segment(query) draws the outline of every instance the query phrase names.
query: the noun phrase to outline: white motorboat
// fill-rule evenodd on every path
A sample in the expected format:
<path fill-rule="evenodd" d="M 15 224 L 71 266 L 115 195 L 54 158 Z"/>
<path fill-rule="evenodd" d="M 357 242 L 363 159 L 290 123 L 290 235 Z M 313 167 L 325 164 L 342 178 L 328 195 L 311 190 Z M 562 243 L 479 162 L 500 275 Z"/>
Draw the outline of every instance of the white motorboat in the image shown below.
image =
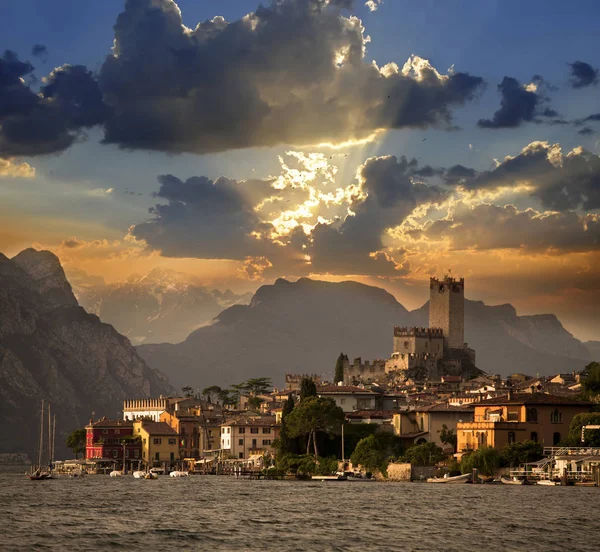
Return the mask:
<path fill-rule="evenodd" d="M 170 473 L 169 476 L 175 478 L 182 477 L 186 477 L 189 475 L 188 472 L 182 471 L 177 471 L 177 470 Z"/>
<path fill-rule="evenodd" d="M 536 482 L 537 485 L 548 486 L 556 486 L 560 484 L 556 482 L 551 480 L 546 479 L 542 479 Z"/>
<path fill-rule="evenodd" d="M 140 470 L 138 470 L 133 472 L 133 477 L 137 479 L 142 479 L 145 477 L 146 473 L 147 472 Z"/>
<path fill-rule="evenodd" d="M 465 474 L 457 476 L 437 478 L 439 477 L 429 478 L 425 481 L 428 483 L 446 483 L 450 484 L 457 483 L 466 483 L 471 479 L 471 474 Z"/>
<path fill-rule="evenodd" d="M 510 479 L 502 477 L 498 480 L 503 484 L 510 485 L 523 485 L 525 482 L 525 480 L 514 477 Z"/>
<path fill-rule="evenodd" d="M 347 477 L 343 475 L 314 475 L 310 478 L 313 480 L 320 481 L 346 481 Z"/>
<path fill-rule="evenodd" d="M 119 477 L 123 476 L 123 472 L 118 470 L 114 470 L 109 473 L 110 478 L 111 477 Z"/>

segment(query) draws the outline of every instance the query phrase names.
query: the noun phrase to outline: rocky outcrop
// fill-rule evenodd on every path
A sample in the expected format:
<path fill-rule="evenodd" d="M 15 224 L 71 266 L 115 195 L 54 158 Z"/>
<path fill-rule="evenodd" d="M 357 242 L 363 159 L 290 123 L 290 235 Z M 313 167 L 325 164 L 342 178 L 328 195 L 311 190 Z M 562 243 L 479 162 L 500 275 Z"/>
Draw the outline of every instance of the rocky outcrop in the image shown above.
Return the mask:
<path fill-rule="evenodd" d="M 78 305 L 57 258 L 51 252 L 27 250 L 10 260 L 0 255 L 0 413 L 4 428 L 0 435 L 0 452 L 22 451 L 32 454 L 38 431 L 39 408 L 42 398 L 51 404 L 57 418 L 57 446 L 61 446 L 68 432 L 85 425 L 91 415 L 117 417 L 125 398 L 157 396 L 175 391 L 162 373 L 147 366 L 127 339 Z"/>
<path fill-rule="evenodd" d="M 294 283 L 279 279 L 274 284 L 260 287 L 249 306 L 236 306 L 222 312 L 211 326 L 197 329 L 183 343 L 139 346 L 138 351 L 150 366 L 164 369 L 177 386 L 205 387 L 212 384 L 227 385 L 245 380 L 250 377 L 268 376 L 281 385 L 285 372 L 317 373 L 331 378 L 337 357 L 343 351 L 351 360 L 355 357 L 366 359 L 387 358 L 391 354 L 393 325 L 428 326 L 428 304 L 410 313 L 391 295 L 382 289 L 353 282 L 330 283 L 302 279 Z M 548 374 L 582 369 L 589 361 L 589 351 L 567 331 L 553 315 L 528 316 L 520 317 L 512 305 L 487 306 L 482 302 L 465 300 L 465 337 L 470 347 L 476 350 L 476 366 L 486 372 L 507 375 L 514 372 Z"/>

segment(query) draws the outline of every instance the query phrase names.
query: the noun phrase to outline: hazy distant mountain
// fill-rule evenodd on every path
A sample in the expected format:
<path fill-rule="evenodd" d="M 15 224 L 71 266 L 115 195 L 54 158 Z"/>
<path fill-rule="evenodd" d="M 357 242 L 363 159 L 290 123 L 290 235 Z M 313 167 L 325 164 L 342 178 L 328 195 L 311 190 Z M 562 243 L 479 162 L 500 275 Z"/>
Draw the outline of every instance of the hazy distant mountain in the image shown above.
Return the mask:
<path fill-rule="evenodd" d="M 138 346 L 138 351 L 149 365 L 164 370 L 176 386 L 189 385 L 201 387 L 213 384 L 225 385 L 238 382 L 252 376 L 269 376 L 277 383 L 281 383 L 285 372 L 320 373 L 332 378 L 335 361 L 340 352 L 345 352 L 351 358 L 360 356 L 364 359 L 385 358 L 391 354 L 393 325 L 428 325 L 428 305 L 409 313 L 394 297 L 382 289 L 352 282 L 332 283 L 301 279 L 293 284 L 280 278 L 274 284 L 261 287 L 248 306 L 235 306 L 221 313 L 213 325 L 196 330 L 183 342 L 177 345 L 163 344 Z M 518 317 L 512 305 L 487 306 L 480 302 L 465 301 L 466 339 L 477 352 L 477 366 L 488 372 L 506 374 L 518 372 L 547 374 L 582 369 L 590 354 L 583 345 L 564 329 L 554 315 Z"/>
<path fill-rule="evenodd" d="M 156 396 L 175 392 L 164 375 L 146 365 L 129 341 L 108 324 L 101 323 L 97 316 L 88 313 L 78 305 L 58 259 L 51 252 L 28 249 L 10 260 L 0 253 L 0 417 L 3 429 L 0 433 L 0 451 L 25 451 L 32 454 L 38 434 L 39 412 L 42 397 L 50 402 L 57 417 L 57 447 L 64 450 L 64 438 L 67 432 L 83 426 L 94 411 L 98 415 L 117 416 L 124 398 Z"/>
<path fill-rule="evenodd" d="M 161 342 L 175 343 L 183 340 L 194 330 L 211 322 L 213 318 L 225 309 L 236 304 L 248 304 L 253 294 L 236 295 L 229 290 L 222 292 L 217 290 L 209 291 L 204 287 L 190 283 L 187 275 L 168 269 L 156 268 L 144 276 L 134 276 L 123 282 L 107 285 L 102 282 L 91 285 L 83 279 L 78 279 L 78 285 L 74 286 L 75 293 L 81 305 L 91 312 L 98 315 L 102 321 L 112 324 L 119 332 L 126 336 L 135 344 Z"/>
<path fill-rule="evenodd" d="M 600 362 L 600 341 L 588 341 L 583 344 L 586 346 L 590 353 L 592 359 L 596 361 Z"/>

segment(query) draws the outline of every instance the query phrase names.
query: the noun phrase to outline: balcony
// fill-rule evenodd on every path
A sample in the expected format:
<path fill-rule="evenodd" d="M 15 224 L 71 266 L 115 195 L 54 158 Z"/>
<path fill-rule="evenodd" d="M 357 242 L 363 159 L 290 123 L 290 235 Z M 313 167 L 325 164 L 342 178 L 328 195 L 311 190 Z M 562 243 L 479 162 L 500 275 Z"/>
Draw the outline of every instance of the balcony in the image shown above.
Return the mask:
<path fill-rule="evenodd" d="M 457 431 L 487 430 L 518 430 L 519 421 L 494 421 L 489 420 L 485 421 L 463 422 L 457 423 Z"/>

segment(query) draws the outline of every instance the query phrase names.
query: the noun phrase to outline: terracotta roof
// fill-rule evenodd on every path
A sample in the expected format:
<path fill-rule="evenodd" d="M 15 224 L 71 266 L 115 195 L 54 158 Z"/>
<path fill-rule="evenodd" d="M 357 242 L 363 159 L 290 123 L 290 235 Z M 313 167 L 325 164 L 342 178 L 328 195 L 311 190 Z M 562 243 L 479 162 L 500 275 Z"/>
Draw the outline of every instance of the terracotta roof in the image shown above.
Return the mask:
<path fill-rule="evenodd" d="M 453 406 L 446 403 L 438 403 L 436 404 L 422 406 L 414 408 L 414 412 L 450 412 L 448 411 L 457 412 L 469 412 L 472 410 L 468 407 L 458 406 Z"/>
<path fill-rule="evenodd" d="M 512 394 L 511 398 L 507 395 L 502 396 L 490 399 L 483 400 L 469 406 L 485 406 L 508 405 L 512 404 L 517 405 L 542 404 L 551 405 L 565 405 L 590 406 L 591 403 L 575 399 L 576 398 L 540 393 L 522 393 L 518 394 Z"/>
<path fill-rule="evenodd" d="M 103 419 L 90 423 L 87 427 L 91 426 L 95 428 L 115 428 L 124 427 L 133 428 L 133 421 L 127 420 L 109 420 Z"/>
<path fill-rule="evenodd" d="M 391 410 L 360 410 L 352 412 L 346 414 L 346 418 L 360 418 L 383 419 L 392 418 L 395 411 Z"/>
<path fill-rule="evenodd" d="M 142 421 L 142 427 L 151 435 L 177 435 L 177 432 L 166 423 L 164 422 L 146 421 Z"/>
<path fill-rule="evenodd" d="M 379 394 L 374 391 L 354 386 L 327 385 L 317 388 L 317 394 L 357 394 Z"/>
<path fill-rule="evenodd" d="M 265 427 L 280 426 L 276 422 L 276 416 L 267 416 L 269 417 L 253 418 L 241 418 L 221 423 L 222 426 L 258 426 Z"/>

